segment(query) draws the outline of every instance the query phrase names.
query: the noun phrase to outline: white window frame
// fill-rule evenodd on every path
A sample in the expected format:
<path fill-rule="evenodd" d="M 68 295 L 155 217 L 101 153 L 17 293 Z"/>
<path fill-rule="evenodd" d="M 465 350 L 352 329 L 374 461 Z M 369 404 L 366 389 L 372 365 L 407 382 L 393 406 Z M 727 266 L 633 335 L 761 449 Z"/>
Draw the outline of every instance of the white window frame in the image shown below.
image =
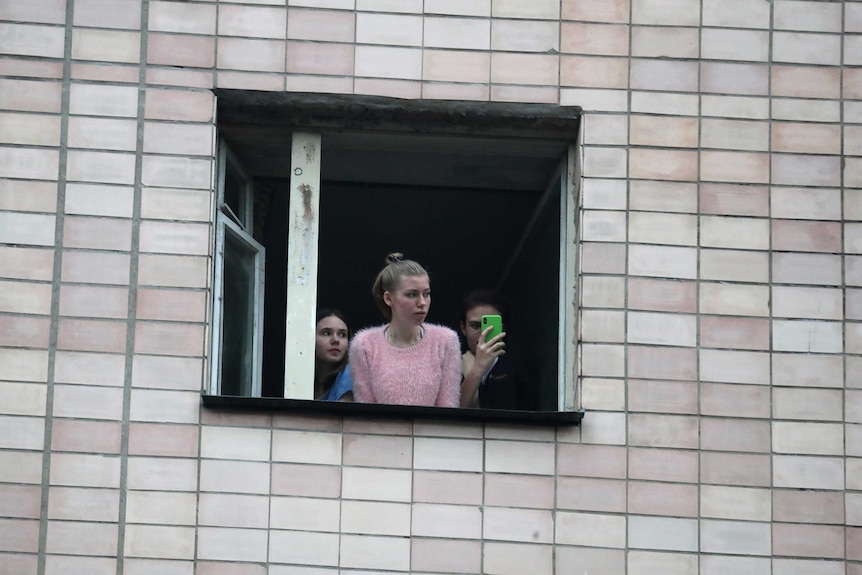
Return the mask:
<path fill-rule="evenodd" d="M 250 397 L 260 397 L 262 392 L 263 320 L 265 265 L 265 247 L 254 239 L 251 232 L 253 227 L 253 183 L 224 141 L 219 142 L 216 214 L 215 219 L 214 281 L 213 288 L 214 295 L 212 340 L 210 365 L 211 371 L 210 392 L 215 395 L 222 395 L 221 360 L 223 349 L 222 343 L 224 326 L 224 272 L 225 260 L 224 253 L 227 234 L 230 234 L 254 254 L 253 300 L 252 307 L 251 384 Z M 236 214 L 224 201 L 224 186 L 228 162 L 235 169 L 242 179 L 242 188 L 239 200 L 243 203 L 242 214 Z"/>

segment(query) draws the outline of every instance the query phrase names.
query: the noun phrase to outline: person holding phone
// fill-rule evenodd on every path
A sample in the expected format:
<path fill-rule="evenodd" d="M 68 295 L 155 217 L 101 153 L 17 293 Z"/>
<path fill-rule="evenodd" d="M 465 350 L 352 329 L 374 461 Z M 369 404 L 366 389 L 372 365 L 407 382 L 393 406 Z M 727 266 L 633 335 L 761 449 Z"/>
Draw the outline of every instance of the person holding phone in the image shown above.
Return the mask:
<path fill-rule="evenodd" d="M 349 329 L 345 318 L 339 311 L 332 309 L 322 309 L 317 312 L 316 318 L 315 341 L 315 372 L 314 395 L 315 399 L 327 401 L 353 401 L 352 382 L 348 362 Z"/>
<path fill-rule="evenodd" d="M 460 328 L 469 349 L 462 355 L 461 407 L 521 410 L 538 410 L 535 393 L 517 362 L 507 351 L 505 342 L 506 332 L 497 328 L 505 325 L 506 302 L 495 290 L 479 289 L 466 294 L 460 312 Z"/>
<path fill-rule="evenodd" d="M 451 329 L 426 322 L 431 302 L 430 279 L 424 268 L 415 261 L 404 259 L 400 252 L 387 255 L 387 264 L 378 275 L 372 287 L 372 294 L 387 324 L 362 330 L 353 339 L 350 349 L 354 396 L 357 401 L 367 403 L 458 407 L 460 398 L 459 342 L 457 334 Z"/>

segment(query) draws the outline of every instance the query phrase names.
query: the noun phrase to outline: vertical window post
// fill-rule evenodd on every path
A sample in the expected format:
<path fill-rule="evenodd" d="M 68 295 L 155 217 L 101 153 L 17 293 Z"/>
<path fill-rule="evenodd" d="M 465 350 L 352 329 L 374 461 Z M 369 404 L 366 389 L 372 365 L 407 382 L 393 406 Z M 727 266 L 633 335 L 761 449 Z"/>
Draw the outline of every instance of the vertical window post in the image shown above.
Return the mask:
<path fill-rule="evenodd" d="M 314 381 L 314 337 L 317 291 L 321 138 L 320 134 L 295 132 L 292 137 L 290 190 L 287 290 L 284 397 L 295 399 L 313 399 Z"/>

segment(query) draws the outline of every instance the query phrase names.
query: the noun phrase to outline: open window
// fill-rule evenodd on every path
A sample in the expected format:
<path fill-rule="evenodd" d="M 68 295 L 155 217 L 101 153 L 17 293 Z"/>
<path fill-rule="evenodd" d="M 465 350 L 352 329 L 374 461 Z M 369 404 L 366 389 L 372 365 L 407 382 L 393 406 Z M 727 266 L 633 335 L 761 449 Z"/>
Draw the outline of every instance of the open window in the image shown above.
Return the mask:
<path fill-rule="evenodd" d="M 383 323 L 369 290 L 387 252 L 399 251 L 423 264 L 430 273 L 434 297 L 428 321 L 458 329 L 458 310 L 464 293 L 479 287 L 497 288 L 509 301 L 508 340 L 519 347 L 543 411 L 563 411 L 576 406 L 577 184 L 575 147 L 579 110 L 545 106 L 497 107 L 487 103 L 465 110 L 465 104 L 331 97 L 220 91 L 218 116 L 222 150 L 219 161 L 214 340 L 211 394 L 312 399 L 315 308 L 332 307 L 345 312 L 352 330 Z M 230 233 L 236 236 L 232 250 L 223 248 Z M 226 278 L 236 283 L 228 296 Z M 231 354 L 219 349 L 231 340 Z"/>

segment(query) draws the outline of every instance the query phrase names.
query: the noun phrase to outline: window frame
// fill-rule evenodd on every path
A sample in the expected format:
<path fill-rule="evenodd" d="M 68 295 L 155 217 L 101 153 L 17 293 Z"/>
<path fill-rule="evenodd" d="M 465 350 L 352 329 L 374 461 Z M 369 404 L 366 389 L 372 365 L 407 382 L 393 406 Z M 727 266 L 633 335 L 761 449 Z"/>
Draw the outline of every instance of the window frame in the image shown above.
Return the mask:
<path fill-rule="evenodd" d="M 308 403 L 319 404 L 314 406 L 315 411 L 350 411 L 362 404 L 345 407 L 326 407 L 327 403 L 313 400 L 313 337 L 306 333 L 307 329 L 290 328 L 291 324 L 295 326 L 308 322 L 308 316 L 313 318 L 316 305 L 317 266 L 316 251 L 318 236 L 320 172 L 321 134 L 336 128 L 342 129 L 358 127 L 344 125 L 344 120 L 351 124 L 350 116 L 355 114 L 349 111 L 350 106 L 344 106 L 343 98 L 337 98 L 335 103 L 329 102 L 326 96 L 315 95 L 310 102 L 299 101 L 300 107 L 311 106 L 312 110 L 322 115 L 310 119 L 307 107 L 297 122 L 288 122 L 293 133 L 291 152 L 292 159 L 290 189 L 292 206 L 302 205 L 301 196 L 296 196 L 300 201 L 294 201 L 294 195 L 304 183 L 312 186 L 314 192 L 311 203 L 315 222 L 311 235 L 294 233 L 296 214 L 291 207 L 290 230 L 288 237 L 288 253 L 293 254 L 297 243 L 314 246 L 313 274 L 309 274 L 310 267 L 301 274 L 288 272 L 287 317 L 285 355 L 285 398 L 260 398 L 260 385 L 261 371 L 259 363 L 255 371 L 257 393 L 251 397 L 231 397 L 218 395 L 219 386 L 217 369 L 211 370 L 210 395 L 205 395 L 205 403 L 214 406 L 231 404 L 234 400 L 241 400 L 249 405 L 272 405 L 273 400 L 292 406 Z M 557 393 L 558 399 L 557 412 L 506 412 L 502 419 L 512 418 L 512 414 L 570 414 L 571 417 L 556 418 L 567 423 L 579 422 L 584 410 L 578 408 L 580 381 L 578 362 L 577 314 L 580 291 L 577 287 L 578 279 L 578 224 L 580 201 L 580 166 L 578 162 L 580 130 L 567 138 L 570 142 L 565 155 L 561 161 L 559 198 L 560 206 L 560 252 L 558 273 L 560 285 L 559 307 L 560 315 L 558 340 Z M 231 219 L 222 211 L 225 171 L 226 163 L 232 161 L 238 170 L 242 170 L 233 154 L 226 145 L 220 145 L 217 190 L 219 206 L 216 211 L 216 218 L 219 231 L 223 230 L 220 220 Z M 316 181 L 308 182 L 308 173 L 304 166 L 297 166 L 293 163 L 304 156 L 310 157 L 307 149 L 300 151 L 296 143 L 296 135 L 315 137 L 317 143 L 314 161 L 316 165 Z M 479 136 L 504 139 L 516 135 L 522 128 L 516 127 L 512 129 L 495 130 L 480 130 Z M 306 278 L 312 277 L 310 302 L 307 291 L 299 297 L 292 297 L 296 291 L 295 280 L 300 276 Z M 475 411 L 487 414 L 495 410 L 475 410 L 460 408 L 428 408 L 440 418 L 449 419 L 441 410 L 464 414 Z M 571 127 L 571 120 L 580 120 L 580 108 L 573 107 L 562 109 L 568 113 L 566 126 Z M 379 118 L 372 122 L 376 126 L 361 126 L 359 130 L 378 131 L 383 123 L 391 130 L 392 124 Z M 220 90 L 216 93 L 223 101 L 226 95 L 232 98 L 249 93 L 244 91 Z M 368 408 L 358 411 L 389 413 L 388 406 L 364 406 Z M 403 118 L 397 125 L 404 131 L 409 131 L 412 122 Z M 257 321 L 260 334 L 255 337 L 258 348 L 262 349 L 262 321 Z M 403 410 L 404 406 L 395 406 L 401 414 L 410 413 L 416 415 L 421 412 L 415 409 Z M 440 103 L 451 106 L 453 113 L 458 113 L 464 103 Z M 515 114 L 517 118 L 536 121 L 535 114 Z M 220 278 L 216 277 L 213 306 L 218 307 L 217 291 Z M 256 312 L 256 319 L 262 319 L 262 297 Z M 445 126 L 438 133 L 447 134 L 459 131 Z M 270 106 L 270 113 L 263 115 L 264 121 L 254 123 L 261 124 L 273 119 Z M 301 354 L 290 353 L 297 345 L 306 347 Z M 549 118 L 539 118 L 539 125 L 547 129 Z M 345 108 L 334 114 L 325 114 L 334 106 Z M 255 96 L 255 99 L 268 96 L 278 99 L 285 95 L 274 94 Z M 296 315 L 291 323 L 291 311 L 301 309 L 304 313 Z M 487 421 L 496 417 L 479 417 L 475 414 L 465 419 L 477 418 Z M 528 421 L 535 418 L 528 417 L 514 417 L 515 420 Z M 296 95 L 287 95 L 287 99 L 296 104 Z M 216 340 L 216 324 L 214 320 L 214 343 Z M 550 129 L 559 138 L 558 129 Z M 403 107 L 403 101 L 398 100 L 394 102 Z M 539 417 L 538 421 L 547 421 L 548 418 Z M 435 114 L 426 114 L 432 121 Z M 370 98 L 379 104 L 380 98 Z M 541 105 L 525 105 L 529 107 L 533 106 L 550 107 Z M 481 103 L 494 108 L 493 104 Z M 361 101 L 369 98 L 354 98 Z M 375 111 L 375 106 L 371 106 L 370 111 Z M 285 119 L 292 115 L 286 112 Z M 538 140 L 542 137 L 541 133 L 536 136 Z M 252 111 L 244 110 L 247 115 Z M 248 209 L 249 217 L 253 217 Z"/>

